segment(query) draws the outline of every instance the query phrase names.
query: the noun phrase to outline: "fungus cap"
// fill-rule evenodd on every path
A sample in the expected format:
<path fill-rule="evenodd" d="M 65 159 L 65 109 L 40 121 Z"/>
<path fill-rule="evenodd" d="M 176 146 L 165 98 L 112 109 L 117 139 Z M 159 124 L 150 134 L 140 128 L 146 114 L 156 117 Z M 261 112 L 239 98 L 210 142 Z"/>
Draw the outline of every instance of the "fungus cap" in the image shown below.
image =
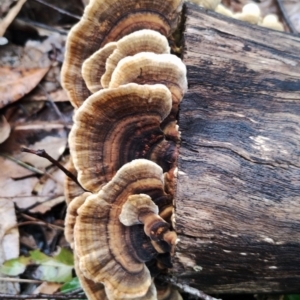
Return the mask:
<path fill-rule="evenodd" d="M 65 221 L 65 228 L 64 232 L 67 242 L 70 244 L 71 248 L 74 248 L 74 228 L 78 214 L 77 213 L 77 209 L 83 204 L 87 197 L 91 195 L 92 194 L 88 192 L 84 192 L 86 193 L 83 193 L 79 196 L 75 197 L 69 204 L 67 208 L 66 216 Z"/>
<path fill-rule="evenodd" d="M 86 7 L 82 18 L 79 23 L 72 28 L 67 39 L 65 59 L 62 69 L 62 84 L 69 96 L 71 103 L 76 107 L 80 106 L 90 94 L 81 75 L 81 70 L 83 62 L 94 53 L 109 42 L 113 42 L 135 31 L 143 29 L 150 29 L 155 30 L 166 36 L 168 36 L 178 23 L 179 13 L 181 10 L 183 0 L 168 0 L 164 1 L 158 0 L 129 0 L 125 2 L 120 0 L 91 0 Z"/>
<path fill-rule="evenodd" d="M 220 4 L 216 7 L 215 12 L 219 13 L 228 17 L 233 17 L 233 15 L 234 15 L 232 11 L 223 5 L 221 4 Z"/>
<path fill-rule="evenodd" d="M 164 140 L 164 136 L 160 128 L 160 124 L 164 118 L 168 115 L 171 109 L 171 92 L 163 85 L 146 85 L 142 86 L 135 84 L 129 84 L 113 89 L 108 89 L 102 90 L 94 94 L 79 108 L 74 117 L 74 124 L 69 136 L 70 151 L 73 159 L 74 165 L 78 173 L 78 180 L 85 189 L 92 192 L 98 191 L 102 185 L 109 181 L 119 168 L 126 163 L 137 158 L 147 158 L 152 159 L 161 165 L 165 164 L 167 169 L 169 163 L 174 164 L 176 161 L 177 148 L 173 142 Z"/>
<path fill-rule="evenodd" d="M 161 126 L 165 134 L 169 137 L 174 137 L 174 140 L 179 140 L 179 135 L 176 126 L 176 119 L 178 111 L 178 107 L 187 88 L 186 67 L 183 63 L 177 56 L 169 54 L 157 54 L 149 52 L 142 52 L 133 56 L 129 56 L 124 58 L 120 61 L 112 74 L 109 88 L 114 88 L 132 82 L 140 84 L 154 84 L 161 83 L 168 87 L 172 95 L 172 109 L 169 116 L 166 119 Z M 167 132 L 165 129 L 167 126 Z"/>
<path fill-rule="evenodd" d="M 122 208 L 121 215 L 120 213 L 119 218 L 120 222 L 126 226 L 131 226 L 137 224 L 144 224 L 144 230 L 147 236 L 148 236 L 154 241 L 166 241 L 170 246 L 175 246 L 177 238 L 176 232 L 168 230 L 171 226 L 158 215 L 159 209 L 148 195 L 142 194 L 136 194 L 134 195 L 130 195 L 125 203 Z"/>
<path fill-rule="evenodd" d="M 158 207 L 160 207 L 159 200 L 165 195 L 163 175 L 162 169 L 156 164 L 150 161 L 143 159 L 137 159 L 121 167 L 111 181 L 102 187 L 100 191 L 87 197 L 83 205 L 77 210 L 78 214 L 74 232 L 75 244 L 75 248 L 79 258 L 79 267 L 85 277 L 96 282 L 102 282 L 105 287 L 106 293 L 109 299 L 118 298 L 135 298 L 145 296 L 151 284 L 151 277 L 149 271 L 145 265 L 143 259 L 139 259 L 138 253 L 146 248 L 140 240 L 138 244 L 134 242 L 135 231 L 138 231 L 139 225 L 127 227 L 122 224 L 118 218 L 121 212 L 123 205 L 130 195 L 142 193 L 149 195 Z M 136 246 L 140 248 L 137 252 Z M 150 239 L 149 243 L 151 247 Z"/>
<path fill-rule="evenodd" d="M 284 27 L 282 23 L 278 20 L 278 16 L 274 14 L 269 14 L 265 16 L 262 21 L 259 25 L 263 27 L 265 27 L 271 29 L 280 31 L 284 31 Z"/>
<path fill-rule="evenodd" d="M 237 13 L 233 15 L 234 18 L 253 24 L 258 24 L 261 19 L 261 12 L 259 6 L 255 3 L 249 3 L 245 5 L 244 5 L 241 13 Z"/>
<path fill-rule="evenodd" d="M 88 89 L 89 89 L 92 94 L 103 88 L 100 82 L 101 76 L 105 73 L 106 65 L 106 61 L 108 57 L 112 54 L 117 47 L 117 42 L 110 42 L 102 48 L 97 51 L 83 62 L 82 69 L 82 76 Z"/>
<path fill-rule="evenodd" d="M 106 61 L 106 69 L 101 79 L 101 83 L 103 87 L 108 87 L 110 82 L 112 73 L 118 64 L 120 60 L 128 56 L 132 56 L 140 52 L 151 52 L 159 54 L 170 54 L 170 48 L 166 37 L 155 31 L 147 29 L 143 29 L 132 33 L 124 37 L 117 42 L 117 47 L 109 57 Z"/>

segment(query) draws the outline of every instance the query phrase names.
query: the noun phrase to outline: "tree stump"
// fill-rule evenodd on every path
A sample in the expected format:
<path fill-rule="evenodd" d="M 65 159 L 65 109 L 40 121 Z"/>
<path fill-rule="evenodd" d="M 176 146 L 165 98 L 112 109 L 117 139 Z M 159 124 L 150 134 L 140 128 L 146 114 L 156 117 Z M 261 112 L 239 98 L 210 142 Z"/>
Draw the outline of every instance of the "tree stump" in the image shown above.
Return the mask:
<path fill-rule="evenodd" d="M 189 87 L 180 107 L 179 124 L 182 139 L 178 165 L 178 178 L 176 202 L 176 228 L 180 241 L 177 245 L 173 271 L 178 278 L 208 293 L 227 293 L 300 292 L 300 38 L 289 34 L 269 30 L 224 17 L 187 3 L 185 11 L 186 20 L 184 33 L 185 47 L 183 59 L 187 67 Z"/>

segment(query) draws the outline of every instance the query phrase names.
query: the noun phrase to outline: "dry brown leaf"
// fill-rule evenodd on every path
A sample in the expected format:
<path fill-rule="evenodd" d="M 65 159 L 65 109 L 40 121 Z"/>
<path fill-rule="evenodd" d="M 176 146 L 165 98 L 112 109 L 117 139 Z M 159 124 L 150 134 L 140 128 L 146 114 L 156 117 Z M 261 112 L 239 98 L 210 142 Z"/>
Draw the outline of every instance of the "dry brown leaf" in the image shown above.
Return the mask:
<path fill-rule="evenodd" d="M 21 98 L 35 88 L 37 84 L 38 84 L 48 71 L 49 69 L 48 67 L 44 68 L 38 68 L 26 69 L 18 67 L 19 68 L 4 67 L 0 67 L 0 79 L 1 77 L 0 90 L 1 97 L 0 100 L 0 108 L 5 106 L 16 101 Z"/>
<path fill-rule="evenodd" d="M 0 226 L 0 265 L 5 261 L 9 259 L 15 258 L 19 256 L 19 235 L 16 218 L 14 206 L 13 201 L 7 199 L 3 199 L 0 195 L 0 217 L 1 221 Z M 2 293 L 17 294 L 19 291 L 19 284 L 17 283 L 8 282 L 0 281 L 0 290 Z M 0 273 L 1 278 L 6 276 L 0 272 Z M 1 186 L 0 191 L 3 191 Z M 0 180 L 1 183 L 1 177 Z"/>
<path fill-rule="evenodd" d="M 16 178 L 33 174 L 32 172 L 18 165 L 14 162 L 0 156 L 0 167 L 1 171 L 0 176 L 0 199 L 16 202 L 17 206 L 24 209 L 36 204 L 45 202 L 45 206 L 42 206 L 36 210 L 42 212 L 47 210 L 52 203 L 52 207 L 58 203 L 55 202 L 61 201 L 63 198 L 56 199 L 59 197 L 63 196 L 63 176 L 62 172 L 58 170 L 53 173 L 52 178 L 48 178 L 38 195 L 34 195 L 33 193 L 35 186 L 39 183 L 39 179 L 36 177 L 31 177 L 19 180 L 13 180 Z M 48 206 L 46 202 L 50 200 L 50 204 Z"/>
<path fill-rule="evenodd" d="M 17 159 L 30 165 L 40 170 L 44 171 L 46 167 L 50 166 L 51 164 L 47 159 L 28 153 L 21 152 L 21 148 L 22 146 L 36 150 L 43 149 L 51 156 L 55 159 L 58 159 L 65 150 L 67 142 L 67 138 L 68 132 L 63 125 L 55 123 L 54 124 L 48 123 L 42 123 L 38 122 L 22 126 L 22 125 L 17 126 L 12 130 L 9 138 L 4 143 L 0 145 L 0 151 L 12 155 Z"/>
<path fill-rule="evenodd" d="M 0 115 L 0 144 L 4 142 L 9 136 L 11 129 L 10 124 L 9 124 L 4 116 Z"/>
<path fill-rule="evenodd" d="M 49 282 L 44 282 L 36 288 L 33 293 L 34 294 L 40 294 L 38 293 L 45 294 L 49 294 L 49 295 L 53 294 L 58 291 L 62 284 L 55 283 Z M 49 298 L 51 298 L 50 296 Z"/>
<path fill-rule="evenodd" d="M 57 102 L 64 102 L 69 101 L 67 93 L 61 88 L 49 93 L 48 96 L 52 101 Z M 35 93 L 35 94 L 29 97 L 28 98 L 28 99 L 38 101 L 48 100 L 44 93 Z"/>

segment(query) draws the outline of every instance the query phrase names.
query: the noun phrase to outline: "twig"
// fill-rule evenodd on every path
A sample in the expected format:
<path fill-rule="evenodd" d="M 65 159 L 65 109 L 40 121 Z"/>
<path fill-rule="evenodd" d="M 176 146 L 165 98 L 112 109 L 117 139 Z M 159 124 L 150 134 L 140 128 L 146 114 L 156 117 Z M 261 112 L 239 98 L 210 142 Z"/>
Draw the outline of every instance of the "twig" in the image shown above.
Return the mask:
<path fill-rule="evenodd" d="M 52 98 L 46 90 L 41 84 L 38 84 L 38 87 L 41 89 L 48 101 L 51 105 L 55 111 L 57 115 L 63 122 L 65 124 L 67 123 L 65 118 L 62 114 Z"/>
<path fill-rule="evenodd" d="M 73 298 L 80 299 L 87 299 L 85 295 L 77 295 L 71 294 L 73 295 L 63 294 L 40 294 L 22 295 L 18 295 L 4 294 L 0 294 L 0 299 L 42 299 L 75 299 Z"/>
<path fill-rule="evenodd" d="M 57 32 L 61 34 L 62 35 L 67 35 L 69 31 L 62 29 L 58 29 L 47 25 L 42 23 L 27 19 L 23 18 L 17 18 L 24 22 L 28 24 L 30 24 L 36 27 L 37 27 L 48 30 L 48 31 L 53 32 Z"/>
<path fill-rule="evenodd" d="M 81 188 L 85 191 L 88 191 L 84 189 L 78 181 L 75 175 L 73 174 L 63 166 L 56 160 L 49 155 L 44 149 L 35 150 L 22 147 L 20 151 L 25 152 L 37 155 L 38 156 L 48 159 L 50 162 L 56 166 L 61 170 Z"/>
<path fill-rule="evenodd" d="M 197 297 L 204 300 L 221 300 L 208 295 L 204 293 L 204 292 L 197 289 L 189 286 L 190 285 L 180 283 L 175 280 L 174 278 L 165 276 L 159 276 L 158 278 L 162 280 L 170 283 L 174 286 L 180 289 L 184 292 Z"/>
<path fill-rule="evenodd" d="M 5 277 L 6 278 L 0 277 L 0 283 L 1 281 L 4 282 L 13 282 L 30 283 L 42 283 L 44 282 L 40 280 L 26 279 L 15 278 Z M 1 300 L 1 296 L 0 298 Z"/>
<path fill-rule="evenodd" d="M 29 220 L 29 221 L 38 223 L 40 225 L 45 225 L 54 229 L 63 230 L 64 230 L 64 228 L 60 226 L 49 223 L 46 222 L 30 216 L 26 214 L 22 213 L 19 215 L 21 216 L 27 220 Z M 19 223 L 21 224 L 23 223 L 24 225 L 25 225 L 24 223 L 26 223 L 27 222 L 22 222 L 22 223 Z M 33 222 L 32 224 L 34 224 Z M 18 227 L 19 225 L 18 223 Z"/>
<path fill-rule="evenodd" d="M 60 8 L 56 7 L 56 6 L 42 0 L 33 0 L 37 2 L 38 2 L 55 10 L 61 13 L 62 14 L 67 15 L 79 20 L 81 19 L 81 17 L 64 10 Z"/>
<path fill-rule="evenodd" d="M 297 34 L 298 33 L 292 22 L 291 22 L 289 17 L 288 16 L 285 8 L 281 0 L 277 0 L 277 3 L 279 7 L 285 21 L 290 30 L 293 34 Z"/>
<path fill-rule="evenodd" d="M 4 153 L 0 153 L 0 156 L 4 157 L 8 159 L 25 168 L 26 169 L 27 169 L 35 173 L 40 175 L 44 175 L 46 173 L 42 171 L 23 162 L 9 155 Z"/>
<path fill-rule="evenodd" d="M 5 230 L 5 234 L 8 234 L 10 231 L 11 230 L 16 228 L 19 227 L 27 225 L 37 225 L 46 226 L 46 227 L 62 231 L 64 231 L 64 228 L 60 226 L 43 221 L 27 215 L 22 213 L 20 215 L 24 218 L 28 220 L 30 221 L 28 221 L 22 222 L 17 224 L 10 227 Z"/>
<path fill-rule="evenodd" d="M 0 37 L 2 37 L 11 23 L 15 18 L 21 9 L 23 5 L 27 0 L 19 0 L 14 7 L 10 10 L 6 16 L 0 23 Z"/>

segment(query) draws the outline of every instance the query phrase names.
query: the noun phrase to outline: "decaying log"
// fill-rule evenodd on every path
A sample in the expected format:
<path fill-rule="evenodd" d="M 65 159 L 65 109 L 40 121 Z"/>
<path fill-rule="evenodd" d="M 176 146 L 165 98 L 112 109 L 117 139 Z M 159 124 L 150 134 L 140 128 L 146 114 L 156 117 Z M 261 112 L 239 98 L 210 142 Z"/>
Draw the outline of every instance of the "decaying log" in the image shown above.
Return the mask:
<path fill-rule="evenodd" d="M 176 226 L 180 241 L 177 247 L 173 273 L 182 280 L 208 293 L 243 292 L 255 293 L 268 292 L 300 292 L 300 37 L 265 29 L 223 17 L 188 4 L 186 8 L 185 44 L 184 59 L 188 72 L 189 89 L 182 103 L 179 118 L 179 123 L 182 141 L 179 160 L 178 188 L 176 200 Z"/>

